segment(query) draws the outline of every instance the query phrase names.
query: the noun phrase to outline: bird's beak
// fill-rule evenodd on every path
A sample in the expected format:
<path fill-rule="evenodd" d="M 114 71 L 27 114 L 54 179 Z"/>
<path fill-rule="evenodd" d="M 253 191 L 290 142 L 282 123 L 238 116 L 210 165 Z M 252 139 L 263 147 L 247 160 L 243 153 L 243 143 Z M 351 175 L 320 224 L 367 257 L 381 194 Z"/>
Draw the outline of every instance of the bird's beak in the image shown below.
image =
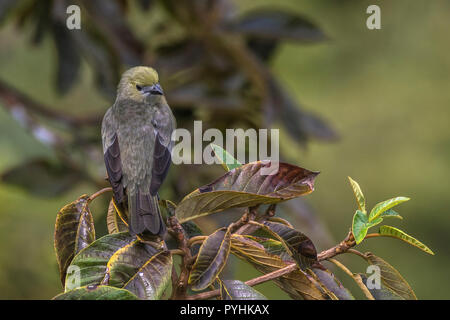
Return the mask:
<path fill-rule="evenodd" d="M 164 94 L 162 89 L 159 83 L 158 83 L 151 86 L 146 86 L 142 88 L 142 92 L 145 94 L 153 94 L 162 95 Z"/>

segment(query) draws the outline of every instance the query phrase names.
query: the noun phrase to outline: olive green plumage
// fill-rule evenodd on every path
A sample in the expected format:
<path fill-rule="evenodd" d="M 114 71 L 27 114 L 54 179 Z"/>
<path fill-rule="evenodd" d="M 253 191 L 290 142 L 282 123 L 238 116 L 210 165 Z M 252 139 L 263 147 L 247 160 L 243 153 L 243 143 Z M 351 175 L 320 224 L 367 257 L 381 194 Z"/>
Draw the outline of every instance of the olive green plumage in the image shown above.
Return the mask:
<path fill-rule="evenodd" d="M 173 144 L 171 140 L 171 135 L 176 126 L 175 119 L 161 89 L 156 71 L 148 67 L 134 67 L 124 73 L 118 86 L 116 101 L 107 111 L 102 121 L 102 134 L 104 157 L 109 180 L 113 188 L 113 194 L 114 200 L 119 209 L 128 213 L 130 231 L 133 235 L 148 232 L 162 236 L 165 232 L 165 225 L 160 215 L 157 192 L 165 177 L 171 162 L 171 152 Z"/>

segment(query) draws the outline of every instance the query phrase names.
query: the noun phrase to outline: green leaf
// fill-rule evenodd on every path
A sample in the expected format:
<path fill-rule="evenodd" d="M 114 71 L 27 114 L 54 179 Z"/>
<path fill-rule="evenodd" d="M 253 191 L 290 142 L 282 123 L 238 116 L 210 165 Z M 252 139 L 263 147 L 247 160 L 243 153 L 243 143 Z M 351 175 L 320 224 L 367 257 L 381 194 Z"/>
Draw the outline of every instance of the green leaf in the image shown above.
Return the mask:
<path fill-rule="evenodd" d="M 233 234 L 231 242 L 231 252 L 239 258 L 251 264 L 257 270 L 264 274 L 279 270 L 291 264 L 290 263 L 282 260 L 279 256 L 270 253 L 265 250 L 264 246 L 244 236 Z M 329 297 L 318 287 L 313 279 L 303 271 L 298 269 L 288 274 L 286 274 L 273 280 L 282 290 L 288 293 L 291 298 L 303 300 L 323 300 Z"/>
<path fill-rule="evenodd" d="M 117 288 L 108 286 L 99 286 L 93 285 L 91 286 L 86 286 L 75 289 L 58 295 L 53 298 L 53 300 L 138 300 L 138 297 L 133 294 L 127 290 Z"/>
<path fill-rule="evenodd" d="M 221 300 L 267 300 L 267 298 L 259 292 L 243 282 L 239 280 L 224 280 L 220 282 Z"/>
<path fill-rule="evenodd" d="M 61 281 L 63 286 L 65 285 L 65 281 L 67 269 L 75 255 L 95 240 L 95 231 L 93 218 L 88 206 L 88 202 L 89 196 L 83 195 L 75 201 L 65 206 L 58 212 L 55 225 L 54 244 L 55 251 L 59 267 Z"/>
<path fill-rule="evenodd" d="M 161 297 L 170 281 L 172 269 L 172 257 L 169 251 L 163 249 L 163 247 L 157 243 L 143 242 L 136 240 L 119 249 L 112 255 L 107 264 L 106 273 L 101 283 L 107 285 L 126 289 L 137 295 L 140 299 L 151 300 L 156 300 Z"/>
<path fill-rule="evenodd" d="M 324 268 L 312 268 L 312 272 L 317 276 L 321 284 L 334 294 L 337 299 L 342 300 L 353 300 L 355 299 L 352 294 L 347 290 L 335 276 L 332 272 Z"/>
<path fill-rule="evenodd" d="M 265 221 L 261 226 L 284 245 L 287 251 L 301 269 L 304 270 L 310 267 L 313 263 L 317 262 L 317 253 L 314 245 L 310 239 L 301 232 L 280 223 Z"/>
<path fill-rule="evenodd" d="M 200 248 L 197 258 L 192 268 L 189 278 L 188 283 L 192 285 L 192 290 L 197 291 L 207 288 L 210 284 L 214 282 L 216 278 L 220 273 L 225 265 L 230 251 L 231 241 L 230 229 L 222 228 L 216 231 L 205 240 Z"/>
<path fill-rule="evenodd" d="M 420 249 L 429 254 L 434 255 L 433 251 L 426 246 L 426 245 L 422 243 L 418 240 L 407 234 L 401 230 L 391 226 L 384 225 L 379 228 L 379 233 L 386 236 L 390 236 L 404 241 Z"/>
<path fill-rule="evenodd" d="M 269 204 L 276 203 L 311 193 L 314 188 L 314 181 L 318 173 L 314 172 L 292 165 L 284 163 L 278 163 L 278 171 L 271 175 L 262 174 L 267 170 L 271 170 L 276 168 L 276 163 L 273 163 L 272 169 L 270 169 L 272 162 L 268 161 L 256 161 L 242 166 L 230 171 L 215 181 L 196 190 L 185 197 L 179 204 L 176 209 L 176 215 L 179 221 L 182 223 L 195 218 L 224 210 L 229 208 L 254 206 L 258 204 Z"/>
<path fill-rule="evenodd" d="M 365 237 L 369 228 L 378 224 L 382 222 L 383 218 L 379 218 L 371 222 L 368 221 L 366 214 L 359 210 L 357 210 L 354 215 L 353 217 L 352 228 L 352 232 L 356 242 L 356 244 L 359 244 Z"/>
<path fill-rule="evenodd" d="M 219 160 L 221 164 L 227 172 L 241 166 L 243 165 L 237 160 L 223 148 L 215 144 L 210 144 L 210 145 L 213 150 L 215 155 Z"/>
<path fill-rule="evenodd" d="M 107 263 L 113 254 L 123 247 L 136 240 L 136 237 L 131 236 L 128 232 L 124 232 L 107 235 L 95 241 L 90 245 L 79 252 L 74 258 L 71 265 L 75 271 L 66 275 L 65 290 L 66 292 L 78 286 L 99 285 L 106 273 Z"/>
<path fill-rule="evenodd" d="M 361 273 L 358 275 L 360 275 L 364 284 L 375 299 L 376 300 L 404 300 L 403 298 L 383 285 L 381 282 L 380 287 L 381 288 L 372 288 L 372 289 L 367 286 L 367 279 L 368 279 L 367 275 Z"/>
<path fill-rule="evenodd" d="M 396 197 L 379 203 L 373 207 L 370 213 L 369 217 L 369 221 L 372 221 L 377 219 L 382 213 L 395 206 L 402 203 L 407 201 L 411 199 L 410 198 L 404 197 Z"/>
<path fill-rule="evenodd" d="M 379 215 L 379 218 L 392 217 L 400 219 L 403 219 L 397 212 L 392 209 L 388 209 L 390 210 L 385 211 Z"/>
<path fill-rule="evenodd" d="M 350 177 L 348 177 L 350 183 L 354 193 L 358 206 L 359 210 L 363 212 L 364 213 L 366 213 L 365 198 L 359 184 Z"/>
<path fill-rule="evenodd" d="M 401 297 L 402 298 L 408 300 L 417 300 L 417 298 L 414 293 L 414 292 L 410 286 L 397 270 L 388 263 L 379 257 L 376 256 L 369 252 L 364 254 L 368 262 L 379 267 L 381 275 L 381 282 L 385 287 Z"/>
<path fill-rule="evenodd" d="M 118 214 L 114 205 L 113 200 L 111 200 L 108 208 L 107 217 L 107 226 L 108 232 L 109 234 L 123 232 L 128 231 L 128 227 L 123 221 Z"/>

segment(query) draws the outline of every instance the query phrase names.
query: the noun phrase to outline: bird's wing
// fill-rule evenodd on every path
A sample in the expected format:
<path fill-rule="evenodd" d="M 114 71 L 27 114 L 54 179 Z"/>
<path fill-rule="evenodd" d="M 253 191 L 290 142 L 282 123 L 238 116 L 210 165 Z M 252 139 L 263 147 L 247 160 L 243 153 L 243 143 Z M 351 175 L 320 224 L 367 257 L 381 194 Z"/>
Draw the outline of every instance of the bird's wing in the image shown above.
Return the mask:
<path fill-rule="evenodd" d="M 172 132 L 175 128 L 176 125 L 172 114 L 168 106 L 162 110 L 166 112 L 156 114 L 154 119 L 157 124 L 155 128 L 155 144 L 153 154 L 153 163 L 150 186 L 150 192 L 153 196 L 157 194 L 157 192 L 165 178 L 168 172 L 171 162 L 171 153 L 173 145 L 173 141 L 171 139 Z"/>
<path fill-rule="evenodd" d="M 124 203 L 124 195 L 122 166 L 117 131 L 117 124 L 110 108 L 105 115 L 102 122 L 102 140 L 103 144 L 104 160 L 108 176 L 108 178 L 113 189 L 113 193 L 116 204 Z"/>

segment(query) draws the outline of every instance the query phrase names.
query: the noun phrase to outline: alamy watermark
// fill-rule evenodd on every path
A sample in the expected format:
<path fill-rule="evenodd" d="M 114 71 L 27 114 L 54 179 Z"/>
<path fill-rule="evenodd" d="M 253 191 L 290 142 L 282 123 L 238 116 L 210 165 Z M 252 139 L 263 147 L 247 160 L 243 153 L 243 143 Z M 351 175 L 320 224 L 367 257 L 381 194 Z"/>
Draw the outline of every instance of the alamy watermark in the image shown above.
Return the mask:
<path fill-rule="evenodd" d="M 203 142 L 208 142 L 213 143 L 226 150 L 237 160 L 241 163 L 253 162 L 259 160 L 266 161 L 270 164 L 261 168 L 261 175 L 272 175 L 278 173 L 279 163 L 279 129 L 255 129 L 251 128 L 246 130 L 239 128 L 225 130 L 225 137 L 220 129 L 210 128 L 203 132 L 203 128 L 202 121 L 194 121 L 194 125 L 193 136 L 187 129 L 181 128 L 176 129 L 172 134 L 172 139 L 175 143 L 172 152 L 172 162 L 175 164 L 221 164 L 220 159 L 214 155 L 213 150 L 210 145 L 203 148 Z"/>
<path fill-rule="evenodd" d="M 66 20 L 66 25 L 69 30 L 80 30 L 81 28 L 81 10 L 79 6 L 77 5 L 71 5 L 67 7 L 66 12 L 68 16 Z"/>
<path fill-rule="evenodd" d="M 375 265 L 369 265 L 366 270 L 366 272 L 369 276 L 367 277 L 366 284 L 367 288 L 371 290 L 375 289 L 380 290 L 381 288 L 381 271 L 379 266 Z"/>
<path fill-rule="evenodd" d="M 367 18 L 366 23 L 366 25 L 369 30 L 373 30 L 377 29 L 377 30 L 381 29 L 381 10 L 379 6 L 377 5 L 371 5 L 367 7 L 366 13 L 371 15 Z"/>

